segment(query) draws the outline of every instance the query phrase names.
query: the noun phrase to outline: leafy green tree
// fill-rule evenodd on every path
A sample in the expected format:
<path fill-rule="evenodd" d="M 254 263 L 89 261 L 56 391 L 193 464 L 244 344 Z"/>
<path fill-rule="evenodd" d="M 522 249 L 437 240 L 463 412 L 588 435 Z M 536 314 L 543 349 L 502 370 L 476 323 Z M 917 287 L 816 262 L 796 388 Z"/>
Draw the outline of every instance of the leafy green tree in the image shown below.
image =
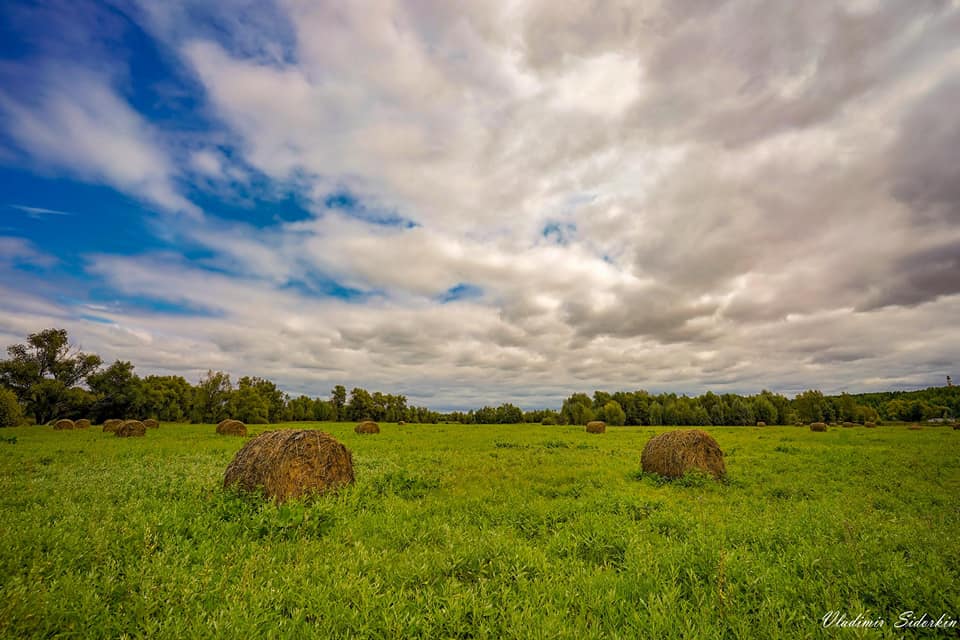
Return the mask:
<path fill-rule="evenodd" d="M 626 421 L 626 413 L 618 402 L 614 400 L 610 400 L 602 407 L 601 414 L 601 419 L 609 425 L 614 426 L 623 426 Z"/>
<path fill-rule="evenodd" d="M 194 395 L 194 389 L 183 376 L 148 376 L 141 380 L 142 404 L 141 412 L 143 416 L 155 418 L 164 422 L 185 422 L 191 417 Z"/>
<path fill-rule="evenodd" d="M 595 415 L 592 408 L 593 404 L 591 398 L 584 393 L 575 393 L 564 401 L 561 410 L 561 414 L 567 424 L 583 425 L 594 419 Z"/>
<path fill-rule="evenodd" d="M 149 417 L 141 414 L 144 402 L 144 396 L 140 381 L 134 372 L 134 366 L 129 362 L 117 360 L 104 370 L 89 375 L 87 379 L 88 385 L 95 398 L 93 409 L 93 418 L 97 422 L 113 418 L 126 418 Z"/>
<path fill-rule="evenodd" d="M 233 388 L 229 374 L 208 370 L 206 376 L 200 380 L 195 389 L 193 408 L 193 422 L 202 423 L 215 423 L 230 417 L 231 404 Z"/>
<path fill-rule="evenodd" d="M 29 335 L 25 344 L 15 344 L 6 348 L 9 358 L 0 362 L 0 385 L 13 391 L 20 402 L 38 423 L 44 423 L 55 417 L 63 417 L 85 411 L 89 408 L 89 397 L 81 389 L 73 390 L 101 365 L 101 359 L 98 355 L 84 353 L 71 346 L 65 329 L 48 329 Z"/>
<path fill-rule="evenodd" d="M 496 408 L 495 415 L 496 423 L 501 424 L 514 424 L 522 422 L 523 418 L 523 413 L 521 409 L 514 405 L 509 403 L 505 403 Z"/>
<path fill-rule="evenodd" d="M 794 400 L 794 408 L 799 415 L 801 421 L 806 423 L 823 421 L 828 418 L 827 403 L 822 393 L 817 390 L 809 390 L 798 394 Z"/>
<path fill-rule="evenodd" d="M 331 392 L 331 401 L 335 410 L 336 415 L 335 420 L 341 421 L 347 419 L 346 410 L 347 393 L 345 387 L 342 385 L 336 385 Z"/>
<path fill-rule="evenodd" d="M 231 413 L 236 419 L 249 424 L 265 424 L 269 422 L 269 415 L 270 407 L 267 396 L 263 395 L 249 377 L 244 377 L 239 380 L 237 389 L 233 392 L 231 400 Z"/>
<path fill-rule="evenodd" d="M 346 408 L 346 413 L 349 420 L 357 421 L 373 418 L 374 408 L 373 398 L 367 390 L 360 388 L 355 388 L 351 390 L 349 402 Z"/>
<path fill-rule="evenodd" d="M 753 405 L 753 410 L 754 416 L 757 421 L 762 421 L 769 425 L 777 424 L 778 418 L 776 407 L 767 397 L 761 395 L 754 398 Z"/>
<path fill-rule="evenodd" d="M 23 420 L 22 409 L 18 401 L 15 393 L 11 390 L 0 388 L 0 427 L 7 427 L 18 426 Z"/>

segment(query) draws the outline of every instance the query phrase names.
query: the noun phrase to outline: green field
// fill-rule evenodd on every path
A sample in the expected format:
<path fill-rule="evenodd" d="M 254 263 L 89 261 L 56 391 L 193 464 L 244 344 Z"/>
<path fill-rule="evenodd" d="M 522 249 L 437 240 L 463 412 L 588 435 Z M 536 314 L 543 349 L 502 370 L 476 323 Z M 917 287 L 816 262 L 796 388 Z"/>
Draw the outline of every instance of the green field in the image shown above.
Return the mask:
<path fill-rule="evenodd" d="M 284 425 L 327 430 L 352 449 L 357 482 L 337 495 L 280 507 L 226 493 L 220 487 L 224 469 L 245 440 L 216 436 L 211 425 L 164 425 L 143 438 L 123 439 L 93 430 L 55 432 L 47 426 L 0 430 L 0 633 L 3 637 L 318 638 L 618 638 L 957 637 L 958 630 L 902 630 L 893 626 L 902 611 L 960 618 L 960 432 L 945 428 L 834 428 L 822 435 L 797 427 L 708 428 L 726 453 L 728 481 L 720 484 L 697 475 L 670 484 L 640 473 L 640 452 L 648 438 L 668 428 L 611 428 L 603 435 L 585 434 L 581 427 L 420 425 L 381 424 L 381 435 L 356 436 L 352 423 Z M 821 619 L 830 610 L 886 620 L 881 629 L 823 629 Z M 253 427 L 253 434 L 277 427 Z"/>

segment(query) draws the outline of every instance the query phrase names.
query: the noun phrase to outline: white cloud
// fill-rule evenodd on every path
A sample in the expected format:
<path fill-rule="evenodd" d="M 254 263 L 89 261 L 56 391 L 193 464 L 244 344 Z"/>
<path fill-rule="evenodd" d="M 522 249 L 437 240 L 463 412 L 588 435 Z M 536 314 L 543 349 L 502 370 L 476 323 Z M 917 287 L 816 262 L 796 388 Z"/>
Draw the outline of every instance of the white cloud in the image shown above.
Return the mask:
<path fill-rule="evenodd" d="M 952 276 L 960 246 L 950 159 L 956 140 L 949 99 L 954 94 L 960 13 L 954 3 L 808 3 L 786 10 L 777 4 L 674 2 L 414 2 L 322 3 L 291 0 L 274 5 L 247 5 L 204 30 L 189 16 L 216 14 L 193 1 L 150 5 L 148 25 L 203 85 L 208 113 L 224 126 L 217 151 L 205 140 L 183 155 L 192 177 L 228 189 L 236 166 L 250 167 L 272 185 L 296 184 L 312 218 L 262 227 L 213 218 L 171 224 L 166 233 L 207 256 L 192 263 L 173 255 L 91 256 L 91 272 L 121 294 L 154 298 L 205 312 L 173 316 L 113 307 L 104 312 L 114 325 L 75 324 L 90 342 L 156 370 L 191 371 L 212 367 L 271 376 L 292 390 L 322 394 L 338 382 L 402 391 L 435 406 L 464 406 L 513 398 L 530 407 L 582 389 L 647 387 L 683 391 L 823 388 L 828 391 L 936 382 L 957 350 L 958 281 Z M 76 90 L 61 80 L 29 111 L 7 98 L 7 109 L 23 126 L 17 139 L 36 158 L 178 209 L 177 179 L 161 135 L 101 83 Z M 328 194 L 349 190 L 367 211 L 327 209 Z M 350 303 L 323 295 L 338 284 L 362 292 Z M 474 287 L 467 299 L 443 303 L 446 292 L 459 285 Z M 371 212 L 416 223 L 378 225 Z M 917 154 L 904 154 L 911 140 L 923 142 Z"/>
<path fill-rule="evenodd" d="M 174 183 L 175 171 L 156 131 L 109 86 L 105 78 L 79 68 L 53 72 L 40 87 L 38 95 L 12 95 L 6 91 L 0 92 L 0 110 L 4 115 L 6 133 L 40 166 L 67 172 L 85 180 L 105 183 L 166 210 L 197 214 L 197 208 L 179 194 Z"/>

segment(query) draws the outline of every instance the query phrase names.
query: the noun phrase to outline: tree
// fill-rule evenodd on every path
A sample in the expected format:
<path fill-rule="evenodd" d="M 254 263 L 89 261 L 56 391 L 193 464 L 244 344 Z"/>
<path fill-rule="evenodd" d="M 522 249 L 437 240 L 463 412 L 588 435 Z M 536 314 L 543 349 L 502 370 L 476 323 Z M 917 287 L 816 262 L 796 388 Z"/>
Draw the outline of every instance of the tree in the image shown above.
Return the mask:
<path fill-rule="evenodd" d="M 609 425 L 616 426 L 623 426 L 626 421 L 626 414 L 620 404 L 614 400 L 610 400 L 603 407 L 601 411 L 601 419 Z"/>
<path fill-rule="evenodd" d="M 164 422 L 182 422 L 188 420 L 192 411 L 194 395 L 194 389 L 183 376 L 148 376 L 141 380 L 142 402 L 141 415 L 154 418 Z"/>
<path fill-rule="evenodd" d="M 823 421 L 827 417 L 826 404 L 827 404 L 822 392 L 815 390 L 809 390 L 798 394 L 794 400 L 794 408 L 799 415 L 801 421 L 807 423 Z"/>
<path fill-rule="evenodd" d="M 223 372 L 215 372 L 208 370 L 207 375 L 196 385 L 193 407 L 193 421 L 199 423 L 216 423 L 230 416 L 232 389 L 232 385 L 229 375 Z"/>
<path fill-rule="evenodd" d="M 583 425 L 594 419 L 594 413 L 592 407 L 593 403 L 590 397 L 583 393 L 575 393 L 564 401 L 561 410 L 561 415 L 568 424 Z"/>
<path fill-rule="evenodd" d="M 269 422 L 269 415 L 270 407 L 267 397 L 261 394 L 256 386 L 249 377 L 243 377 L 238 382 L 238 387 L 231 400 L 232 413 L 236 419 L 249 424 L 265 424 Z"/>
<path fill-rule="evenodd" d="M 134 367 L 130 362 L 117 360 L 104 370 L 89 375 L 87 379 L 88 385 L 95 398 L 93 409 L 94 419 L 98 422 L 112 418 L 145 417 L 140 415 L 143 404 L 144 397 L 139 378 L 133 373 Z"/>
<path fill-rule="evenodd" d="M 62 383 L 65 388 L 70 388 L 84 381 L 88 375 L 96 370 L 102 362 L 99 356 L 78 351 L 69 343 L 67 331 L 63 329 L 48 329 L 28 336 L 26 344 L 11 345 L 6 350 L 11 359 L 0 362 L 0 383 L 14 391 L 21 401 L 29 395 L 31 386 L 45 379 L 52 379 Z"/>
<path fill-rule="evenodd" d="M 355 421 L 367 419 L 372 419 L 374 406 L 372 396 L 367 390 L 360 388 L 355 388 L 351 390 L 349 403 L 346 408 L 346 412 L 348 419 Z"/>
<path fill-rule="evenodd" d="M 8 427 L 17 426 L 22 422 L 23 418 L 22 410 L 15 393 L 11 390 L 0 388 L 0 427 Z"/>
<path fill-rule="evenodd" d="M 13 391 L 18 400 L 39 423 L 44 423 L 55 417 L 66 417 L 68 413 L 82 412 L 89 407 L 89 395 L 75 387 L 85 381 L 102 364 L 99 356 L 82 352 L 70 345 L 67 331 L 62 329 L 48 329 L 28 336 L 26 344 L 11 345 L 7 349 L 9 359 L 0 362 L 0 385 Z"/>
<path fill-rule="evenodd" d="M 331 392 L 331 399 L 336 415 L 335 420 L 341 421 L 346 419 L 345 409 L 347 397 L 346 390 L 343 385 L 336 385 Z"/>

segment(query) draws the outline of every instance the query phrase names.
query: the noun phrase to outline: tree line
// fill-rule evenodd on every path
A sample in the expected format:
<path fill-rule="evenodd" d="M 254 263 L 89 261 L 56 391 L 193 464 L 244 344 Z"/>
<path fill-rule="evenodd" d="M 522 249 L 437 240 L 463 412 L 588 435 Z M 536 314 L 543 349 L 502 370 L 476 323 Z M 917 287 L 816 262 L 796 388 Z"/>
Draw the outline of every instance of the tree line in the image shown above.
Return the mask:
<path fill-rule="evenodd" d="M 348 393 L 344 385 L 335 385 L 328 398 L 286 395 L 273 381 L 254 376 L 243 376 L 233 383 L 229 374 L 210 370 L 194 385 L 181 376 L 137 376 L 131 362 L 118 360 L 105 367 L 100 356 L 83 352 L 70 345 L 66 329 L 49 329 L 28 335 L 26 343 L 8 346 L 7 359 L 0 361 L 0 426 L 16 425 L 26 420 L 41 424 L 60 418 L 88 418 L 98 423 L 111 418 L 138 417 L 170 422 L 214 423 L 229 417 L 251 424 L 303 421 L 357 421 L 367 419 L 387 422 L 489 424 L 537 423 L 542 424 L 582 424 L 598 418 L 610 425 L 720 425 L 787 424 L 815 422 L 948 419 L 960 416 L 960 387 L 938 387 L 912 392 L 891 392 L 827 396 L 813 389 L 791 398 L 765 390 L 753 396 L 707 393 L 694 397 L 670 393 L 652 394 L 644 390 L 611 392 L 575 393 L 563 401 L 559 410 L 545 409 L 526 411 L 510 403 L 466 411 L 442 413 L 427 408 L 408 405 L 405 395 L 371 392 L 357 386 Z"/>

